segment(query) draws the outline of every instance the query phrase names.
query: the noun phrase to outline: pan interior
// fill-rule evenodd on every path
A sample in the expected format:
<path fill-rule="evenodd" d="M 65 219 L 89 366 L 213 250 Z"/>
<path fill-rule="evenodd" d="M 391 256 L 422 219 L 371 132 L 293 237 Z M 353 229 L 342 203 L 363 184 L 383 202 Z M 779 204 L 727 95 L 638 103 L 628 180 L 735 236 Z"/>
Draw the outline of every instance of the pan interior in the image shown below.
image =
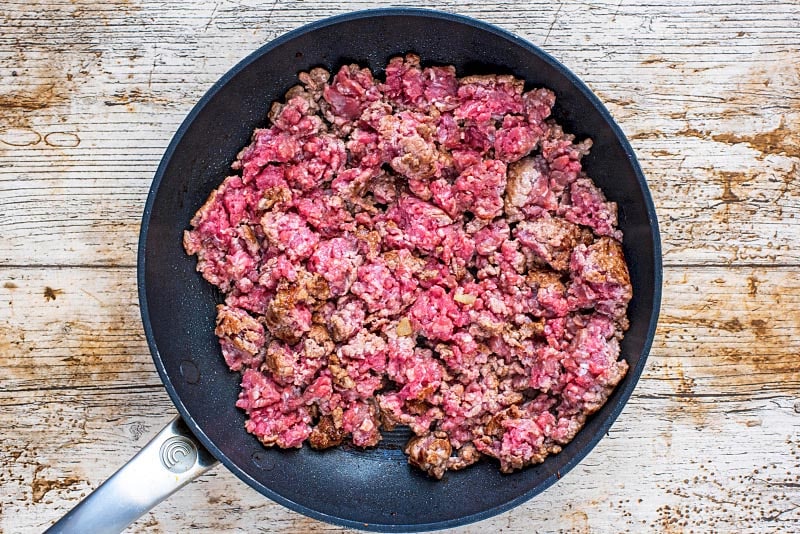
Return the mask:
<path fill-rule="evenodd" d="M 356 13 L 302 28 L 260 49 L 233 69 L 208 92 L 176 134 L 156 175 L 144 215 L 139 255 L 140 300 L 147 338 L 157 367 L 176 406 L 203 443 L 234 473 L 266 496 L 310 516 L 343 525 L 380 530 L 421 530 L 459 525 L 498 513 L 546 489 L 590 451 L 620 412 L 641 372 L 654 331 L 660 294 L 660 252 L 653 205 L 632 151 L 606 110 L 576 78 L 548 56 L 514 36 L 470 19 L 422 10 L 398 9 Z M 354 61 L 379 73 L 390 57 L 407 52 L 417 52 L 426 64 L 454 64 L 460 76 L 477 73 L 509 73 L 526 80 L 528 87 L 547 86 L 558 95 L 554 114 L 568 132 L 594 139 L 591 155 L 584 160 L 588 172 L 610 199 L 619 203 L 620 220 L 635 296 L 629 307 L 630 328 L 622 344 L 622 353 L 632 369 L 605 405 L 565 449 L 542 464 L 512 475 L 502 475 L 494 463 L 486 460 L 461 472 L 451 472 L 438 482 L 409 467 L 401 450 L 409 430 L 387 433 L 380 447 L 366 451 L 345 447 L 319 452 L 306 448 L 288 451 L 266 449 L 243 429 L 245 415 L 233 405 L 239 392 L 239 374 L 228 371 L 213 333 L 218 293 L 195 272 L 196 259 L 185 254 L 180 241 L 191 217 L 228 172 L 230 164 L 256 127 L 265 126 L 268 106 L 296 82 L 296 73 L 319 65 L 331 70 Z M 200 374 L 185 371 L 195 365 Z"/>

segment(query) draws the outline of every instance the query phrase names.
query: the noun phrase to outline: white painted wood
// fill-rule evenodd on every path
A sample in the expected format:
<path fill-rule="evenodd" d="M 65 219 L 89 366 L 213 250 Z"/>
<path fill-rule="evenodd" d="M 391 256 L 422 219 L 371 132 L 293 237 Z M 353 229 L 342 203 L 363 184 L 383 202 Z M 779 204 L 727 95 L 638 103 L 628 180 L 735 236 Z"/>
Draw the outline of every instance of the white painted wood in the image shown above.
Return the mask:
<path fill-rule="evenodd" d="M 587 1 L 556 3 L 499 0 L 458 2 L 434 1 L 430 6 L 478 17 L 518 33 L 549 50 L 595 90 L 630 137 L 652 189 L 661 221 L 666 270 L 663 312 L 650 361 L 635 394 L 606 439 L 573 472 L 532 502 L 459 532 L 800 532 L 800 246 L 800 5 L 795 1 Z M 219 76 L 259 45 L 293 28 L 328 15 L 391 3 L 359 2 L 220 0 L 153 1 L 7 0 L 0 5 L 0 303 L 0 532 L 40 532 L 106 477 L 173 416 L 174 410 L 153 368 L 139 320 L 134 267 L 139 220 L 149 184 L 162 153 L 186 113 Z M 341 531 L 272 504 L 221 468 L 162 503 L 131 529 L 138 532 Z"/>

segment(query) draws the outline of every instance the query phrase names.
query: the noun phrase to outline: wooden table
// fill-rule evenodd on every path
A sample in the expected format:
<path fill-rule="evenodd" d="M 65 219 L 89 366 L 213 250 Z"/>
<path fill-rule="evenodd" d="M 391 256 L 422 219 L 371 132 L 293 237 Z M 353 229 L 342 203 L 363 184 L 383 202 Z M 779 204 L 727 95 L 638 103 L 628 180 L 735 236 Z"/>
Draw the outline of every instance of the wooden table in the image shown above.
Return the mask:
<path fill-rule="evenodd" d="M 432 2 L 433 7 L 475 16 L 515 32 L 548 50 L 589 84 L 604 101 L 634 145 L 655 198 L 662 230 L 665 276 L 661 321 L 647 368 L 630 402 L 607 436 L 579 466 L 541 496 L 501 516 L 464 528 L 461 532 L 603 532 L 800 531 L 800 137 L 800 4 L 795 0 L 674 0 L 550 2 L 484 0 Z M 41 531 L 111 474 L 176 413 L 152 365 L 140 324 L 135 277 L 137 233 L 148 186 L 165 148 L 185 114 L 218 77 L 253 49 L 286 31 L 328 15 L 383 4 L 379 2 L 220 0 L 153 1 L 3 0 L 0 11 L 0 291 L 0 393 L 0 530 L 11 533 Z M 340 529 L 305 518 L 262 497 L 220 467 L 147 514 L 132 529 L 139 532 L 230 531 L 322 532 Z"/>

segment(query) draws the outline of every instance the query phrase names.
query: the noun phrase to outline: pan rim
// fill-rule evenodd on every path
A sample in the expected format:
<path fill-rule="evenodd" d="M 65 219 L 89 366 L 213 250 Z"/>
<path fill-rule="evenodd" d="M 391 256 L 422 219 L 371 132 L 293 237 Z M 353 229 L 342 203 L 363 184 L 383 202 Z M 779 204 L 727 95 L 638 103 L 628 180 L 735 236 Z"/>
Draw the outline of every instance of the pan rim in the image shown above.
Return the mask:
<path fill-rule="evenodd" d="M 241 480 L 266 497 L 296 512 L 331 524 L 363 530 L 390 532 L 420 532 L 456 527 L 493 517 L 522 504 L 550 487 L 585 458 L 594 448 L 616 420 L 627 403 L 644 369 L 652 346 L 660 310 L 663 274 L 660 235 L 655 207 L 645 178 L 629 141 L 604 105 L 585 83 L 551 55 L 529 41 L 499 27 L 467 16 L 423 8 L 379 8 L 350 12 L 322 19 L 292 30 L 266 43 L 241 60 L 212 85 L 187 115 L 173 136 L 160 162 L 150 187 L 142 216 L 137 251 L 137 280 L 140 309 L 146 340 L 157 371 L 174 405 L 197 439 L 229 470 Z M 653 306 L 646 335 L 639 359 L 635 367 L 629 370 L 625 384 L 619 389 L 620 397 L 601 423 L 598 431 L 565 464 L 560 470 L 526 492 L 504 503 L 473 514 L 437 522 L 408 524 L 372 523 L 368 524 L 323 513 L 280 495 L 248 474 L 234 462 L 203 432 L 189 412 L 168 375 L 158 349 L 151 323 L 147 300 L 145 265 L 147 237 L 154 203 L 167 168 L 179 144 L 198 116 L 219 91 L 234 77 L 266 53 L 300 36 L 322 28 L 359 19 L 377 17 L 410 17 L 454 22 L 480 29 L 525 48 L 560 72 L 597 110 L 611 129 L 633 168 L 642 196 L 649 221 L 650 236 L 653 242 Z"/>

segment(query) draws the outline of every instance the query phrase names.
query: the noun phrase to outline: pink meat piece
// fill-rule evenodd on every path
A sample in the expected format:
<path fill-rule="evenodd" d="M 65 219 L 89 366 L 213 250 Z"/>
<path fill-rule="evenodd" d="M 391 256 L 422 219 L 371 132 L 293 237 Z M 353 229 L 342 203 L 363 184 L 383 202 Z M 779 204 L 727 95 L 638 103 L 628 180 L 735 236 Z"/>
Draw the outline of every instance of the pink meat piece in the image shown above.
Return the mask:
<path fill-rule="evenodd" d="M 420 58 L 412 53 L 405 56 L 392 58 L 386 68 L 385 74 L 386 78 L 385 84 L 381 87 L 385 96 L 393 105 L 408 108 L 421 109 L 425 107 L 425 83 L 420 65 Z"/>
<path fill-rule="evenodd" d="M 568 354 L 562 361 L 565 375 L 564 379 L 565 385 L 561 393 L 562 400 L 558 412 L 569 415 L 579 412 L 587 415 L 596 411 L 603 405 L 613 389 L 625 375 L 628 367 L 625 360 L 619 360 L 619 342 L 613 337 L 606 337 L 606 333 L 615 331 L 613 325 L 609 326 L 610 319 L 598 314 L 592 318 L 587 326 L 578 332 Z"/>
<path fill-rule="evenodd" d="M 508 166 L 507 181 L 504 202 L 505 211 L 510 222 L 516 222 L 521 220 L 538 218 L 548 211 L 555 211 L 558 206 L 558 198 L 551 185 L 546 163 L 538 156 L 525 158 Z"/>
<path fill-rule="evenodd" d="M 489 150 L 493 148 L 496 140 L 497 128 L 493 122 L 472 123 L 468 122 L 461 127 L 462 149 L 473 151 L 483 158 Z"/>
<path fill-rule="evenodd" d="M 532 315 L 539 317 L 564 317 L 572 309 L 567 299 L 567 294 L 565 286 L 561 281 L 560 276 L 556 273 L 545 271 L 536 271 L 532 270 L 527 273 L 525 282 L 532 289 L 534 300 L 531 304 Z"/>
<path fill-rule="evenodd" d="M 546 133 L 541 142 L 541 156 L 548 164 L 551 187 L 558 192 L 562 190 L 577 179 L 582 169 L 581 158 L 589 152 L 592 142 L 588 139 L 579 143 L 574 143 L 574 135 L 565 134 L 559 125 L 549 121 L 546 125 Z"/>
<path fill-rule="evenodd" d="M 265 235 L 272 245 L 285 254 L 292 261 L 305 259 L 313 253 L 319 242 L 319 235 L 310 229 L 303 218 L 293 213 L 269 212 L 261 218 L 261 226 Z"/>
<path fill-rule="evenodd" d="M 362 447 L 370 447 L 375 445 L 381 440 L 380 427 L 380 422 L 377 416 L 377 411 L 374 406 L 365 402 L 354 402 L 344 411 L 343 420 L 343 427 L 345 431 L 352 434 L 352 441 L 354 445 Z"/>
<path fill-rule="evenodd" d="M 229 290 L 239 280 L 247 279 L 251 282 L 258 278 L 256 272 L 261 259 L 260 245 L 257 235 L 250 222 L 256 201 L 250 187 L 244 185 L 239 177 L 229 177 L 223 183 L 209 198 L 196 214 L 191 222 L 193 229 L 184 233 L 184 247 L 187 253 L 198 255 L 197 270 L 211 283 L 225 290 Z"/>
<path fill-rule="evenodd" d="M 618 321 L 623 321 L 628 303 L 632 297 L 632 289 L 622 247 L 618 241 L 608 237 L 603 237 L 588 246 L 580 245 L 573 250 L 570 262 L 570 270 L 573 274 L 568 293 L 572 307 L 583 309 L 592 308 Z"/>
<path fill-rule="evenodd" d="M 341 169 L 346 160 L 346 150 L 343 141 L 331 135 L 324 134 L 307 139 L 303 144 L 301 158 L 296 163 L 286 166 L 284 174 L 286 181 L 292 188 L 302 191 L 308 191 L 320 186 L 334 177 Z"/>
<path fill-rule="evenodd" d="M 414 330 L 429 339 L 447 341 L 451 339 L 454 328 L 464 326 L 469 320 L 468 314 L 462 311 L 458 304 L 453 300 L 453 296 L 440 286 L 435 286 L 420 294 L 409 311 L 409 318 Z"/>
<path fill-rule="evenodd" d="M 514 162 L 526 156 L 536 147 L 544 132 L 541 127 L 527 123 L 522 117 L 517 116 L 507 115 L 503 120 L 502 127 L 496 132 L 494 144 L 495 157 L 500 160 L 507 162 Z"/>
<path fill-rule="evenodd" d="M 424 86 L 424 96 L 429 105 L 436 107 L 440 111 L 451 110 L 458 106 L 458 83 L 455 68 L 451 66 L 433 66 L 423 70 Z"/>
<path fill-rule="evenodd" d="M 288 189 L 288 184 L 284 178 L 284 167 L 277 165 L 269 165 L 260 168 L 250 176 L 251 180 L 255 180 L 256 190 L 262 192 L 262 197 L 264 192 L 275 189 Z M 243 181 L 247 183 L 248 172 L 243 172 Z"/>
<path fill-rule="evenodd" d="M 392 315 L 399 312 L 403 306 L 402 294 L 399 285 L 392 275 L 390 270 L 382 260 L 377 261 L 363 265 L 358 269 L 357 279 L 351 287 L 352 293 L 364 301 L 369 312 L 373 313 L 382 309 L 386 310 L 387 315 Z"/>
<path fill-rule="evenodd" d="M 331 191 L 336 195 L 345 200 L 352 202 L 361 197 L 371 181 L 381 174 L 381 169 L 372 167 L 365 168 L 359 167 L 351 167 L 338 174 L 331 184 Z"/>
<path fill-rule="evenodd" d="M 413 196 L 402 196 L 394 209 L 390 209 L 387 216 L 392 218 L 403 232 L 409 243 L 424 253 L 431 253 L 440 245 L 443 237 L 441 229 L 452 224 L 453 220 L 441 209 L 430 203 Z"/>
<path fill-rule="evenodd" d="M 523 110 L 530 124 L 540 125 L 549 117 L 556 100 L 554 93 L 548 89 L 544 88 L 539 88 L 527 92 L 522 95 L 523 106 Z"/>
<path fill-rule="evenodd" d="M 397 335 L 397 325 L 394 324 L 388 328 L 386 335 L 387 341 L 387 360 L 386 377 L 398 384 L 405 384 L 407 380 L 405 373 L 407 362 L 414 360 L 414 352 L 416 348 L 416 342 L 411 336 L 412 332 L 404 336 Z"/>
<path fill-rule="evenodd" d="M 563 387 L 562 374 L 562 364 L 565 354 L 545 344 L 538 344 L 535 349 L 535 356 L 525 361 L 526 369 L 529 369 L 529 384 L 531 388 L 544 393 L 559 393 Z"/>
<path fill-rule="evenodd" d="M 311 329 L 312 313 L 307 304 L 303 303 L 295 303 L 291 301 L 286 302 L 281 299 L 279 293 L 268 302 L 265 314 L 267 326 L 273 336 L 277 337 L 291 343 L 295 342 L 301 339 L 303 335 Z"/>
<path fill-rule="evenodd" d="M 402 111 L 394 115 L 386 115 L 380 118 L 377 130 L 381 137 L 378 148 L 385 153 L 391 155 L 390 165 L 397 173 L 411 180 L 427 182 L 441 174 L 441 165 L 438 151 L 434 137 L 436 131 L 431 118 L 420 112 Z"/>
<path fill-rule="evenodd" d="M 435 205 L 443 210 L 446 214 L 452 218 L 456 218 L 460 213 L 453 186 L 446 179 L 438 179 L 429 183 L 429 189 L 431 193 L 431 202 Z"/>
<path fill-rule="evenodd" d="M 360 166 L 366 168 L 375 168 L 389 161 L 385 154 L 380 150 L 378 145 L 380 138 L 379 134 L 371 128 L 356 128 L 350 136 L 346 146 L 350 159 L 355 166 Z"/>
<path fill-rule="evenodd" d="M 311 417 L 303 403 L 300 389 L 294 386 L 281 386 L 268 376 L 254 369 L 247 369 L 243 374 L 240 394 L 236 406 L 244 410 L 249 415 L 244 427 L 251 433 L 257 436 L 261 442 L 268 446 L 276 445 L 282 448 L 299 448 L 311 432 Z"/>
<path fill-rule="evenodd" d="M 404 370 L 406 381 L 402 388 L 398 393 L 399 397 L 408 400 L 428 400 L 434 395 L 441 383 L 443 374 L 442 364 L 436 359 L 432 357 L 431 351 L 421 350 L 418 349 L 415 353 L 415 358 L 413 362 L 408 362 Z"/>
<path fill-rule="evenodd" d="M 440 110 L 452 109 L 457 103 L 458 82 L 453 67 L 433 67 L 422 69 L 420 65 L 420 58 L 412 53 L 405 56 L 393 58 L 386 67 L 386 81 L 382 88 L 384 94 L 393 105 L 403 108 L 409 108 L 425 112 L 431 105 Z"/>
<path fill-rule="evenodd" d="M 510 232 L 508 223 L 504 220 L 498 220 L 491 223 L 475 233 L 473 238 L 475 243 L 476 253 L 487 256 L 498 250 L 502 244 L 510 238 Z"/>
<path fill-rule="evenodd" d="M 329 414 L 338 404 L 340 397 L 334 393 L 333 386 L 333 382 L 328 370 L 325 368 L 303 392 L 302 398 L 306 405 L 317 405 L 322 413 Z"/>
<path fill-rule="evenodd" d="M 503 208 L 503 195 L 506 184 L 506 164 L 496 160 L 487 160 L 467 168 L 461 173 L 455 183 L 456 197 L 460 208 L 473 212 L 477 218 L 489 220 L 499 215 Z"/>
<path fill-rule="evenodd" d="M 431 425 L 442 418 L 442 411 L 439 407 L 430 405 L 426 403 L 410 402 L 403 400 L 398 392 L 380 394 L 378 397 L 379 406 L 383 415 L 395 424 L 408 425 L 415 434 L 420 435 L 427 433 L 431 429 Z"/>
<path fill-rule="evenodd" d="M 462 139 L 460 127 L 456 119 L 452 113 L 447 112 L 441 114 L 437 122 L 436 140 L 442 148 L 450 150 L 458 148 L 462 146 Z"/>
<path fill-rule="evenodd" d="M 356 278 L 358 267 L 362 264 L 363 258 L 359 255 L 357 245 L 352 239 L 337 237 L 320 243 L 309 259 L 308 266 L 311 271 L 321 274 L 328 284 L 332 296 L 346 295 Z"/>
<path fill-rule="evenodd" d="M 608 236 L 620 240 L 622 236 L 621 232 L 616 229 L 617 221 L 617 203 L 608 202 L 601 190 L 596 187 L 591 180 L 584 178 L 576 180 L 569 188 L 569 204 L 559 210 L 568 221 L 590 227 L 598 236 Z"/>
<path fill-rule="evenodd" d="M 530 464 L 542 462 L 547 455 L 561 451 L 560 447 L 551 440 L 547 434 L 555 425 L 557 419 L 547 410 L 552 403 L 546 396 L 543 395 L 519 407 L 513 406 L 494 416 L 487 428 L 491 434 L 474 441 L 476 448 L 482 453 L 499 458 L 502 472 L 510 472 Z"/>
<path fill-rule="evenodd" d="M 313 112 L 317 111 L 311 106 L 309 99 L 297 96 L 290 99 L 276 111 L 272 120 L 275 127 L 281 130 L 301 137 L 313 135 L 319 133 L 323 125 L 322 119 Z"/>
<path fill-rule="evenodd" d="M 330 106 L 335 118 L 345 121 L 351 121 L 359 117 L 369 103 L 380 99 L 380 94 L 370 71 L 366 68 L 362 69 L 355 65 L 342 66 L 333 79 L 330 85 L 324 86 L 323 97 Z"/>
<path fill-rule="evenodd" d="M 259 315 L 263 315 L 266 310 L 266 303 L 271 296 L 271 292 L 259 283 L 255 283 L 246 293 L 235 289 L 229 293 L 225 300 L 226 305 L 232 308 L 240 308 Z"/>
<path fill-rule="evenodd" d="M 344 201 L 340 196 L 327 194 L 322 191 L 318 190 L 297 199 L 293 204 L 299 216 L 305 220 L 312 229 L 324 237 L 332 237 L 340 235 L 346 231 L 354 229 L 353 217 L 347 209 Z"/>
<path fill-rule="evenodd" d="M 328 322 L 332 337 L 337 342 L 345 341 L 361 330 L 366 316 L 363 301 L 355 298 L 346 298 L 339 301 L 338 305 L 329 318 Z"/>
<path fill-rule="evenodd" d="M 483 155 L 481 152 L 467 148 L 462 148 L 452 151 L 452 155 L 454 168 L 459 174 L 474 166 L 480 165 L 483 161 Z"/>
<path fill-rule="evenodd" d="M 396 265 L 388 265 L 389 253 L 359 267 L 357 277 L 351 288 L 352 294 L 358 297 L 364 302 L 369 313 L 377 313 L 382 316 L 392 316 L 398 314 L 414 301 L 418 284 L 414 276 L 416 266 L 407 264 L 411 256 L 406 250 L 392 252 L 399 260 Z"/>
<path fill-rule="evenodd" d="M 340 366 L 346 373 L 349 380 L 340 377 L 339 385 L 344 389 L 340 391 L 345 399 L 370 399 L 383 384 L 382 376 L 387 366 L 388 351 L 386 341 L 380 336 L 362 330 L 336 350 Z"/>
<path fill-rule="evenodd" d="M 463 278 L 475 252 L 475 242 L 464 230 L 462 225 L 458 224 L 454 224 L 443 228 L 438 232 L 443 236 L 441 242 L 440 253 L 438 247 L 435 254 L 444 264 L 450 266 L 450 270 L 458 279 Z"/>
<path fill-rule="evenodd" d="M 451 272 L 449 266 L 431 256 L 425 263 L 419 273 L 416 275 L 419 282 L 419 287 L 425 289 L 429 289 L 434 286 L 440 286 L 450 289 L 454 289 L 458 286 L 458 281 L 455 274 Z"/>
<path fill-rule="evenodd" d="M 506 75 L 486 75 L 484 76 L 470 76 L 459 80 L 458 96 L 461 102 L 455 112 L 455 117 L 472 120 L 477 123 L 484 123 L 494 120 L 498 120 L 507 114 L 519 114 L 523 111 L 522 90 L 524 85 L 522 81 Z"/>
<path fill-rule="evenodd" d="M 237 159 L 233 166 L 234 170 L 244 169 L 245 173 L 249 171 L 257 171 L 271 163 L 285 163 L 293 161 L 302 153 L 302 140 L 290 132 L 283 131 L 276 127 L 255 130 L 252 143 L 237 155 Z"/>
<path fill-rule="evenodd" d="M 402 388 L 397 393 L 399 399 L 403 401 L 432 401 L 442 381 L 444 371 L 440 360 L 434 357 L 432 351 L 425 349 L 414 348 L 414 343 L 409 337 L 389 342 L 388 351 L 389 356 L 387 370 L 387 376 Z"/>
<path fill-rule="evenodd" d="M 371 180 L 367 186 L 367 191 L 373 195 L 375 202 L 385 204 L 390 204 L 397 201 L 398 195 L 398 185 L 395 177 L 386 173 L 380 173 Z"/>
<path fill-rule="evenodd" d="M 473 441 L 475 430 L 480 428 L 479 418 L 482 413 L 482 398 L 480 385 L 474 381 L 470 381 L 466 385 L 458 382 L 454 383 L 447 383 L 442 385 L 442 408 L 444 415 L 438 426 L 439 429 L 448 433 L 450 440 L 454 447 L 458 448 Z"/>
<path fill-rule="evenodd" d="M 456 330 L 452 335 L 450 344 L 439 344 L 435 347 L 439 357 L 444 363 L 450 374 L 468 382 L 473 382 L 478 378 L 480 371 L 480 366 L 487 362 L 487 353 L 481 350 L 487 348 L 478 344 L 475 337 L 463 330 Z"/>
<path fill-rule="evenodd" d="M 273 292 L 277 287 L 281 280 L 285 280 L 292 282 L 297 280 L 298 265 L 285 255 L 281 254 L 273 257 L 266 261 L 262 268 L 258 283 L 268 291 Z"/>
<path fill-rule="evenodd" d="M 224 193 L 221 197 L 231 227 L 237 226 L 244 222 L 246 223 L 253 220 L 258 204 L 258 192 L 250 185 L 245 185 L 239 176 L 231 176 L 224 181 Z"/>

